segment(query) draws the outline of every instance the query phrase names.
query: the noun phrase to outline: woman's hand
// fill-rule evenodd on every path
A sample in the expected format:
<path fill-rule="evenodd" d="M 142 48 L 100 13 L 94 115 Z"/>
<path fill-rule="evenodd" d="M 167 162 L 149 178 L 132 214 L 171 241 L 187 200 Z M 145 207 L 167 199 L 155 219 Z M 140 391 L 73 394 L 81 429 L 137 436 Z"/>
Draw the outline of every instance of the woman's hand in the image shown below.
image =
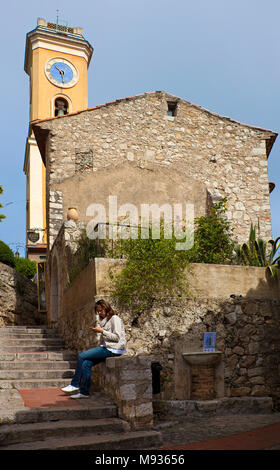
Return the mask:
<path fill-rule="evenodd" d="M 93 332 L 99 333 L 103 333 L 103 329 L 100 327 L 94 327 L 96 328 L 91 328 Z"/>

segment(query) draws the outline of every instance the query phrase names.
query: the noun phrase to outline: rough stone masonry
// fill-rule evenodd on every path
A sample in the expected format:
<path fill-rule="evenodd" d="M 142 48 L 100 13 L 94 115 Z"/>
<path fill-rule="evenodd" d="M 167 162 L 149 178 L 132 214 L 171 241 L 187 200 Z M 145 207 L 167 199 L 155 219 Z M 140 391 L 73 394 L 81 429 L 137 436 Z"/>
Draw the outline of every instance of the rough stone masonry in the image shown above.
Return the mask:
<path fill-rule="evenodd" d="M 275 132 L 243 124 L 211 112 L 177 97 L 163 92 L 153 92 L 119 100 L 69 115 L 34 123 L 33 128 L 47 171 L 47 223 L 51 231 L 51 245 L 70 206 L 78 208 L 80 221 L 87 222 L 86 209 L 92 202 L 107 205 L 109 194 L 117 195 L 119 204 L 132 203 L 138 207 L 142 203 L 194 203 L 195 217 L 207 213 L 207 206 L 223 197 L 227 198 L 227 215 L 231 222 L 235 237 L 240 241 L 247 240 L 251 223 L 259 227 L 260 236 L 266 239 L 271 237 L 270 203 L 267 158 L 277 136 Z"/>

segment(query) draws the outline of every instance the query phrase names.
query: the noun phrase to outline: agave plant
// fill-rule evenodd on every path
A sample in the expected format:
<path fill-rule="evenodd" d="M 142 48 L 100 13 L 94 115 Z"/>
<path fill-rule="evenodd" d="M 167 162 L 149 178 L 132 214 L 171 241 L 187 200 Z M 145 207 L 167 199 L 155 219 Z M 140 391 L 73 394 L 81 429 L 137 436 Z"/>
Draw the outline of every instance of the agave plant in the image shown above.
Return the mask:
<path fill-rule="evenodd" d="M 267 267 L 267 270 L 271 276 L 272 275 L 274 279 L 278 279 L 278 271 L 280 267 L 280 257 L 277 253 L 280 246 L 280 236 L 275 240 L 264 241 L 263 239 L 256 237 L 256 225 L 254 228 L 252 224 L 251 225 L 248 242 L 241 245 L 238 245 L 235 249 L 236 254 L 235 259 L 238 264 L 253 266 L 263 267 Z"/>
<path fill-rule="evenodd" d="M 271 240 L 267 243 L 271 244 L 271 250 L 269 254 L 268 260 L 267 269 L 276 281 L 278 277 L 280 266 L 280 255 L 277 253 L 280 246 L 280 237 L 279 237 L 275 240 Z"/>

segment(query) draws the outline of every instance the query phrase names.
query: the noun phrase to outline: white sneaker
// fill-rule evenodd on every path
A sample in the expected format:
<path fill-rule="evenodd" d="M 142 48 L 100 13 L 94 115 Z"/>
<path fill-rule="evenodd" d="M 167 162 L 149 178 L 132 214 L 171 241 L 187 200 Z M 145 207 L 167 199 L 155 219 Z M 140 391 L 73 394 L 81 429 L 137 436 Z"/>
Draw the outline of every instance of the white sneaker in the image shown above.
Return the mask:
<path fill-rule="evenodd" d="M 66 393 L 71 393 L 79 391 L 79 388 L 72 386 L 73 385 L 69 385 L 60 389 L 62 390 L 62 391 Z"/>
<path fill-rule="evenodd" d="M 89 398 L 89 395 L 85 395 L 80 393 L 78 393 L 74 395 L 71 395 L 71 398 L 76 399 L 85 398 Z"/>

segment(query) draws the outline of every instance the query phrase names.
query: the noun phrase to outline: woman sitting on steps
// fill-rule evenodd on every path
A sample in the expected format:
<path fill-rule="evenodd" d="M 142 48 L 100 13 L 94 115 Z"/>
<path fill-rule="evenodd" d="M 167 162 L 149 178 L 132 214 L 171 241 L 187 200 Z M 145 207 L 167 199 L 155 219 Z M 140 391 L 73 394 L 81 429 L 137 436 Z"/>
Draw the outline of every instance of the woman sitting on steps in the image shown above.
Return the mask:
<path fill-rule="evenodd" d="M 126 352 L 126 343 L 124 326 L 122 321 L 120 318 L 112 308 L 109 303 L 104 300 L 100 300 L 96 302 L 95 311 L 99 316 L 100 320 L 100 327 L 90 327 L 94 333 L 101 333 L 100 342 L 99 346 L 80 353 L 79 352 L 75 373 L 70 385 L 62 388 L 61 390 L 66 393 L 70 393 L 78 392 L 71 396 L 71 398 L 88 398 L 91 381 L 92 367 L 110 357 L 120 356 Z"/>

